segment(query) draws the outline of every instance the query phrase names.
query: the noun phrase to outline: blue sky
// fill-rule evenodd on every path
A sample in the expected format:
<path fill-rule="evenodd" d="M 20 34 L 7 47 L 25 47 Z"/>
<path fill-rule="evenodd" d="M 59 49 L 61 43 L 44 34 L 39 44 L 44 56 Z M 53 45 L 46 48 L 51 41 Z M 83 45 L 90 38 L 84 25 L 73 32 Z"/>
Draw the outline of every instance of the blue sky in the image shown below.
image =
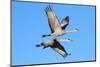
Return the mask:
<path fill-rule="evenodd" d="M 91 6 L 85 6 L 71 5 L 65 4 L 67 5 L 57 4 L 36 3 L 22 2 L 12 2 L 12 64 L 15 65 L 19 65 L 36 64 L 52 63 L 67 62 L 85 61 L 91 60 L 95 60 L 95 7 Z M 80 30 L 77 32 L 73 33 L 58 37 L 61 38 L 69 38 L 73 40 L 73 42 L 65 43 L 61 43 L 64 47 L 67 52 L 72 54 L 71 55 L 70 57 L 64 58 L 50 48 L 44 49 L 41 47 L 38 48 L 34 45 L 41 43 L 41 42 L 49 40 L 53 38 L 54 37 L 41 38 L 40 36 L 44 34 L 48 34 L 51 32 L 49 27 L 47 17 L 44 10 L 47 5 L 52 5 L 54 9 L 54 10 L 60 21 L 65 17 L 68 16 L 70 17 L 70 23 L 67 29 L 70 30 L 74 28 L 78 28 Z"/>

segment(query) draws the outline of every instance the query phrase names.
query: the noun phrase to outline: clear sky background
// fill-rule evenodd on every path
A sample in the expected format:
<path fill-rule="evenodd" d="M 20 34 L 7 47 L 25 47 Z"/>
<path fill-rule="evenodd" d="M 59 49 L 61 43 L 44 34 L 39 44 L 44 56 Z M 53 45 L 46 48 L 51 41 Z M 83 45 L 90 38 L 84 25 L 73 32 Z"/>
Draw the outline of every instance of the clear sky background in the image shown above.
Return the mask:
<path fill-rule="evenodd" d="M 91 60 L 95 60 L 95 7 L 91 6 L 92 7 L 88 6 L 70 5 L 66 4 L 67 5 L 57 4 L 50 4 L 38 3 L 20 2 L 12 2 L 12 64 L 15 65 L 19 65 L 36 64 L 52 63 L 67 62 L 85 61 Z M 64 58 L 50 48 L 44 49 L 41 47 L 38 48 L 34 45 L 41 43 L 41 42 L 49 40 L 53 38 L 54 37 L 41 38 L 40 36 L 44 34 L 48 34 L 51 32 L 49 27 L 47 17 L 44 10 L 46 6 L 48 6 L 49 5 L 53 6 L 55 12 L 60 21 L 65 17 L 68 16 L 70 17 L 70 23 L 68 27 L 67 28 L 68 30 L 72 30 L 73 28 L 77 28 L 80 30 L 77 32 L 73 33 L 58 37 L 61 38 L 69 38 L 73 40 L 73 42 L 65 43 L 61 43 L 64 47 L 67 52 L 72 54 L 66 58 Z"/>

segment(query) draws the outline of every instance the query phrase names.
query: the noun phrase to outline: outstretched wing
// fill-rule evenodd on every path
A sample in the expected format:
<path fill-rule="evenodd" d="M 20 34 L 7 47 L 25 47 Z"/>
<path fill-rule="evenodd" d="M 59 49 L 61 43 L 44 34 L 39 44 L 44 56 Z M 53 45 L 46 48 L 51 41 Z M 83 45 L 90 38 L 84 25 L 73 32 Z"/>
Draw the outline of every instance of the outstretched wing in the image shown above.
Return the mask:
<path fill-rule="evenodd" d="M 46 7 L 45 10 L 46 14 L 48 18 L 48 22 L 52 33 L 56 31 L 57 29 L 60 30 L 61 30 L 61 27 L 58 19 L 54 12 L 52 7 L 50 5 Z"/>
<path fill-rule="evenodd" d="M 62 29 L 64 29 L 68 26 L 69 22 L 69 16 L 66 17 L 62 20 L 61 25 Z"/>
<path fill-rule="evenodd" d="M 65 50 L 63 46 L 56 40 L 54 40 L 53 46 L 50 47 L 57 52 L 64 57 L 66 57 L 68 54 Z"/>

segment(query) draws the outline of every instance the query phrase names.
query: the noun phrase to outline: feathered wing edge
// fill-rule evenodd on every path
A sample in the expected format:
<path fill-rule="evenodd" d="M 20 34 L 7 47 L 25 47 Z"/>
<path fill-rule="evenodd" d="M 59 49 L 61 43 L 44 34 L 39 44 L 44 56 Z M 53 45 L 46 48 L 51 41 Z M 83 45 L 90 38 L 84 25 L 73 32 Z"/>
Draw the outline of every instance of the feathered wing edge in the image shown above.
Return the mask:
<path fill-rule="evenodd" d="M 62 45 L 55 39 L 53 44 L 54 45 L 50 47 L 57 52 L 62 56 L 65 58 L 65 56 L 66 58 L 68 54 Z"/>
<path fill-rule="evenodd" d="M 65 29 L 69 24 L 69 16 L 67 16 L 62 20 L 61 25 L 62 29 Z"/>

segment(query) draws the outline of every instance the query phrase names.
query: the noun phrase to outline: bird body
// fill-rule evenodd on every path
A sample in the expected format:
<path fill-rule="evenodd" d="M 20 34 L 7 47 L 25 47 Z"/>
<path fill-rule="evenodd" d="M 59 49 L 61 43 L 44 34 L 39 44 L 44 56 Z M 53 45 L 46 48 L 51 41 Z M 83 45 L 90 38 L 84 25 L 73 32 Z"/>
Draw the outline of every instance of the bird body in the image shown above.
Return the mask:
<path fill-rule="evenodd" d="M 55 36 L 55 37 L 63 35 L 66 33 L 63 29 L 62 31 L 57 30 L 57 31 L 49 35 L 51 36 Z"/>

